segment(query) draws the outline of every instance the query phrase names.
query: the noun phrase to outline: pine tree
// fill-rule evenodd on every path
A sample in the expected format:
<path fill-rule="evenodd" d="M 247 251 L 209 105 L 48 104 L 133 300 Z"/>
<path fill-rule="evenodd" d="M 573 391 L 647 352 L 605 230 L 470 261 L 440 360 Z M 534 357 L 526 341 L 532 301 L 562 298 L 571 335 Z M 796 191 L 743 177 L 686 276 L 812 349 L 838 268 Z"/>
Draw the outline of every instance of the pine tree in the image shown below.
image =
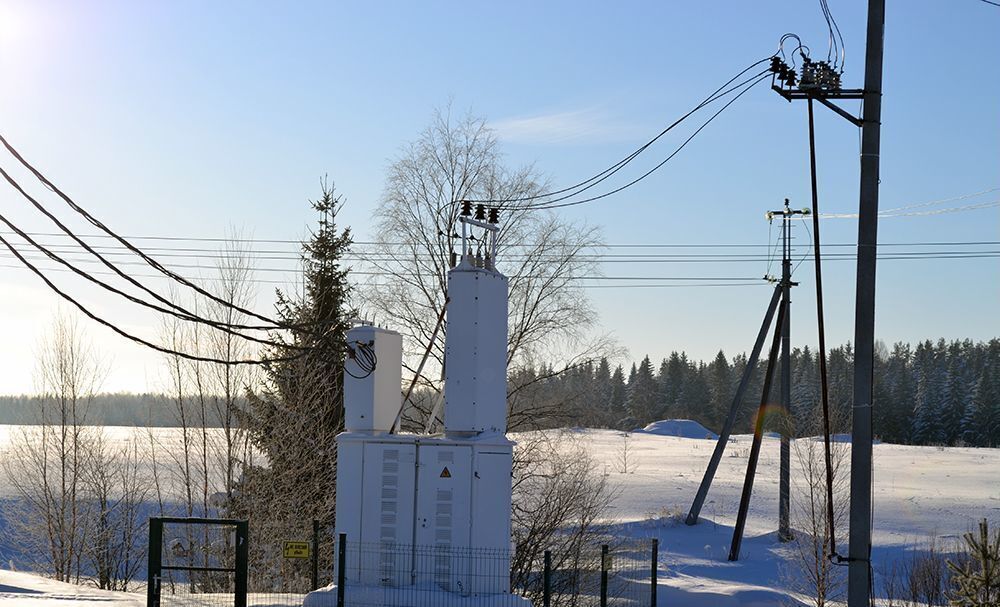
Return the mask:
<path fill-rule="evenodd" d="M 968 558 L 961 562 L 948 561 L 948 566 L 952 573 L 955 587 L 950 593 L 951 605 L 958 607 L 995 607 L 1000 604 L 1000 530 L 990 535 L 987 520 L 980 521 L 978 538 L 971 533 L 963 534 Z"/>
<path fill-rule="evenodd" d="M 248 465 L 231 512 L 254 519 L 257 538 L 289 533 L 289 528 L 301 534 L 301 524 L 314 518 L 332 526 L 335 508 L 336 451 L 334 437 L 343 429 L 343 363 L 346 349 L 345 336 L 349 321 L 354 315 L 347 303 L 350 290 L 347 280 L 348 270 L 340 264 L 351 243 L 350 230 L 339 231 L 334 219 L 342 201 L 324 180 L 322 184 L 322 196 L 310 204 L 319 215 L 318 226 L 304 245 L 304 292 L 297 296 L 278 290 L 276 307 L 279 319 L 290 328 L 287 333 L 272 334 L 272 340 L 282 343 L 267 352 L 268 358 L 293 358 L 264 366 L 263 391 L 249 394 L 249 407 L 244 420 L 253 444 L 266 458 L 266 464 Z"/>

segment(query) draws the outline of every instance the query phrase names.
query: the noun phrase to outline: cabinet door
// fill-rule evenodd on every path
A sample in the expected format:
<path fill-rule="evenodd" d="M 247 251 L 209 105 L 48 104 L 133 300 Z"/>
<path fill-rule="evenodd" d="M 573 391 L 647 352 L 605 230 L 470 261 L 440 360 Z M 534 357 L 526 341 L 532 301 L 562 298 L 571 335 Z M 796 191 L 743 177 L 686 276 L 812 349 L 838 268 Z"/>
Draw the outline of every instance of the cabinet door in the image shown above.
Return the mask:
<path fill-rule="evenodd" d="M 422 574 L 426 574 L 441 587 L 452 592 L 464 592 L 468 590 L 470 518 L 471 498 L 471 448 L 466 446 L 420 445 L 418 457 L 418 485 L 416 511 L 415 546 L 416 570 Z"/>
<path fill-rule="evenodd" d="M 416 448 L 413 444 L 370 443 L 365 445 L 364 470 L 366 481 L 364 485 L 364 505 L 362 513 L 361 564 L 363 583 L 383 585 L 397 585 L 410 583 L 411 577 L 412 556 L 407 548 L 412 541 L 414 505 L 414 493 Z"/>

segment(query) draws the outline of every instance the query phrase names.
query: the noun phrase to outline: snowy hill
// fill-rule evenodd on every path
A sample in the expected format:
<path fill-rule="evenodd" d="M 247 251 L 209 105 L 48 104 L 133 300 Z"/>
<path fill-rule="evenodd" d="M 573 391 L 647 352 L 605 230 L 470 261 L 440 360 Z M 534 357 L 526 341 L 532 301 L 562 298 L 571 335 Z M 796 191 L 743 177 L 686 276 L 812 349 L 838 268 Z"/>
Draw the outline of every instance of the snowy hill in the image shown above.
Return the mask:
<path fill-rule="evenodd" d="M 707 439 L 718 440 L 718 435 L 707 429 L 699 423 L 692 420 L 682 419 L 669 419 L 650 423 L 642 429 L 635 431 L 648 434 L 652 434 L 662 436 L 669 436 L 694 439 Z"/>

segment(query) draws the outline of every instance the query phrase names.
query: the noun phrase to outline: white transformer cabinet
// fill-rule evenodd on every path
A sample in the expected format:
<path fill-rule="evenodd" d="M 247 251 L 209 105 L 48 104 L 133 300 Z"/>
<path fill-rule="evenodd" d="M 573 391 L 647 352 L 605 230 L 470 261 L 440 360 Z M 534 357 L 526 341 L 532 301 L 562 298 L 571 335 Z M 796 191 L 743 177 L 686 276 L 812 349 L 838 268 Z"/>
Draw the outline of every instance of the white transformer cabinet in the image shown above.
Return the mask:
<path fill-rule="evenodd" d="M 401 381 L 402 339 L 399 333 L 369 325 L 362 325 L 350 329 L 346 335 L 348 346 L 354 352 L 369 347 L 374 354 L 375 368 L 370 373 L 354 358 L 348 357 L 345 361 L 344 386 L 345 414 L 345 428 L 349 431 L 386 432 L 391 429 L 401 403 L 400 385 Z"/>
<path fill-rule="evenodd" d="M 345 376 L 346 431 L 337 436 L 338 460 L 336 514 L 336 532 L 347 534 L 345 580 L 363 586 L 394 587 L 416 585 L 465 596 L 509 593 L 509 565 L 511 542 L 511 480 L 513 443 L 506 438 L 507 278 L 495 270 L 493 262 L 472 257 L 464 241 L 461 262 L 449 272 L 445 365 L 444 434 L 434 435 L 396 434 L 390 433 L 401 405 L 401 341 L 397 333 L 369 326 L 357 327 L 348 334 L 349 342 L 373 346 L 378 362 L 371 375 L 349 362 Z M 497 226 L 463 217 L 463 235 L 467 222 L 494 232 Z"/>

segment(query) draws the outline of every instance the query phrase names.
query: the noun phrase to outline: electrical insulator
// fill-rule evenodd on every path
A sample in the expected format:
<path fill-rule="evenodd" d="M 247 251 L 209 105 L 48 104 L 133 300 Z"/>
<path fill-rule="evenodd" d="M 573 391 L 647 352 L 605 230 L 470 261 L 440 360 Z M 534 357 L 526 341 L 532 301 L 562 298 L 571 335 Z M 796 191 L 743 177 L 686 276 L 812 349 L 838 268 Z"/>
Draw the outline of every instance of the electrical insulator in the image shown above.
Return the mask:
<path fill-rule="evenodd" d="M 462 201 L 462 205 L 461 216 L 469 217 L 472 213 L 472 203 L 466 200 Z"/>
<path fill-rule="evenodd" d="M 820 84 L 818 80 L 817 68 L 817 64 L 808 59 L 804 59 L 801 70 L 801 74 L 799 80 L 799 88 L 805 90 L 819 88 Z"/>
<path fill-rule="evenodd" d="M 486 221 L 486 216 L 485 205 L 481 204 L 477 204 L 474 219 L 481 221 Z"/>
<path fill-rule="evenodd" d="M 499 223 L 499 208 L 495 207 L 491 207 L 489 210 L 489 217 L 488 222 L 495 225 Z"/>

